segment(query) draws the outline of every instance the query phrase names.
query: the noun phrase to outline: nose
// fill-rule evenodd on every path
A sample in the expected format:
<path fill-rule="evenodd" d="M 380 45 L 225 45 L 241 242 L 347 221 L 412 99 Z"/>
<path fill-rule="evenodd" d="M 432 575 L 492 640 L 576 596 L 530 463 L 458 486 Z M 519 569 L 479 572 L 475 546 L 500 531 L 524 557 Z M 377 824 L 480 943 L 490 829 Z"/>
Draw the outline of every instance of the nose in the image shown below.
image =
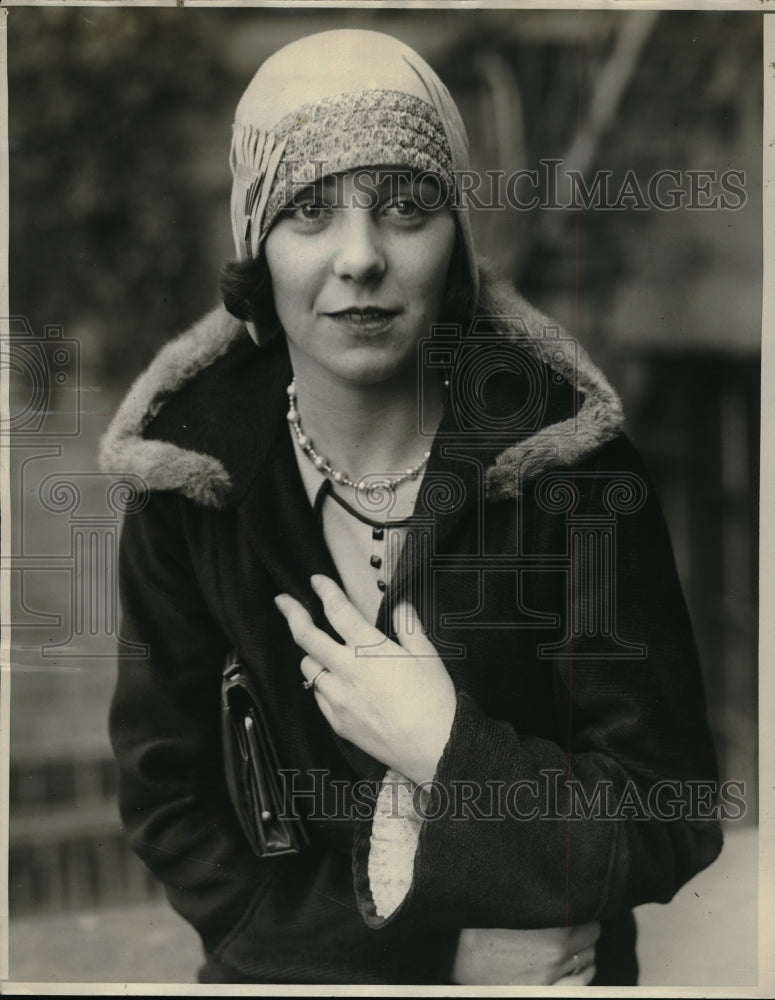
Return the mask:
<path fill-rule="evenodd" d="M 386 268 L 386 258 L 378 225 L 369 210 L 350 206 L 341 210 L 337 232 L 338 240 L 334 256 L 333 271 L 338 278 L 362 283 L 372 281 L 382 276 Z"/>

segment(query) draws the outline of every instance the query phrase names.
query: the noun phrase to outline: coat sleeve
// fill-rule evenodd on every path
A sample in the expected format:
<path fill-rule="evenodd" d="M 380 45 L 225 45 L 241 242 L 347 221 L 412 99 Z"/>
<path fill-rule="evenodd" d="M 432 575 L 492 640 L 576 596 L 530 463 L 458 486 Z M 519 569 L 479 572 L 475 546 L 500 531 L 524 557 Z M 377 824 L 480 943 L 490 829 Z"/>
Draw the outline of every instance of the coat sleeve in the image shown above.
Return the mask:
<path fill-rule="evenodd" d="M 593 469 L 578 470 L 583 496 L 582 511 L 598 516 L 606 469 L 634 472 L 647 490 L 643 505 L 617 519 L 615 592 L 618 635 L 643 647 L 640 658 L 549 656 L 545 664 L 552 672 L 556 726 L 553 740 L 519 733 L 511 723 L 489 716 L 471 695 L 459 690 L 455 719 L 429 795 L 391 794 L 385 782 L 372 819 L 358 827 L 354 848 L 355 889 L 366 924 L 378 929 L 397 919 L 444 919 L 454 926 L 518 928 L 556 926 L 610 919 L 643 902 L 668 902 L 681 885 L 714 860 L 722 845 L 716 809 L 717 772 L 695 647 L 664 520 L 640 462 L 625 440 L 600 455 Z M 608 601 L 603 574 L 587 563 L 581 549 L 569 587 L 568 614 L 583 622 L 591 603 L 600 607 Z M 388 885 L 377 884 L 387 871 Z M 583 636 L 575 652 L 584 653 Z"/>
<path fill-rule="evenodd" d="M 145 656 L 120 656 L 118 680 L 110 712 L 110 732 L 119 771 L 119 807 L 132 848 L 163 883 L 172 906 L 200 932 L 206 950 L 213 953 L 232 927 L 237 923 L 268 876 L 246 842 L 229 801 L 223 776 L 220 740 L 220 679 L 228 642 L 206 607 L 188 555 L 179 498 L 167 493 L 152 493 L 147 507 L 126 516 L 120 547 L 119 572 L 122 607 L 122 638 L 145 646 Z"/>

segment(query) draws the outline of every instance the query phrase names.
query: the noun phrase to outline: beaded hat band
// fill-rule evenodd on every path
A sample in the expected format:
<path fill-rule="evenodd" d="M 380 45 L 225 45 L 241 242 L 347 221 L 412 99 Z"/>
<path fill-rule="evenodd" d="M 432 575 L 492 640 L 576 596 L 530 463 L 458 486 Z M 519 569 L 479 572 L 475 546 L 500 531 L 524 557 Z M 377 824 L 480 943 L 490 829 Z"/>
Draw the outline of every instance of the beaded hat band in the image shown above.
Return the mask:
<path fill-rule="evenodd" d="M 241 258 L 256 257 L 261 242 L 280 212 L 302 188 L 329 174 L 374 166 L 405 168 L 438 176 L 448 192 L 455 187 L 451 154 L 442 123 L 435 109 L 422 99 L 399 91 L 364 90 L 328 98 L 313 105 L 306 105 L 284 118 L 269 132 L 238 122 L 234 124 L 231 159 L 234 181 L 232 192 L 232 225 L 236 248 Z"/>

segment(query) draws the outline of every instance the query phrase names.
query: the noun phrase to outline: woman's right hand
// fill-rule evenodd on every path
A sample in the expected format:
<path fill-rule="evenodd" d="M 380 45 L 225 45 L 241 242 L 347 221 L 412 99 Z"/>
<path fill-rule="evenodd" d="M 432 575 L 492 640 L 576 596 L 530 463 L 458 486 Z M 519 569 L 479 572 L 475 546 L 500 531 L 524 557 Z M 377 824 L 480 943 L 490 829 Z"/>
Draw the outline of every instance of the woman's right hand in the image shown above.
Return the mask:
<path fill-rule="evenodd" d="M 452 983 L 459 985 L 485 986 L 494 985 L 556 985 L 579 986 L 588 985 L 595 976 L 595 944 L 600 933 L 600 925 L 594 922 L 579 926 L 535 929 L 469 928 L 461 930 L 452 975 Z"/>

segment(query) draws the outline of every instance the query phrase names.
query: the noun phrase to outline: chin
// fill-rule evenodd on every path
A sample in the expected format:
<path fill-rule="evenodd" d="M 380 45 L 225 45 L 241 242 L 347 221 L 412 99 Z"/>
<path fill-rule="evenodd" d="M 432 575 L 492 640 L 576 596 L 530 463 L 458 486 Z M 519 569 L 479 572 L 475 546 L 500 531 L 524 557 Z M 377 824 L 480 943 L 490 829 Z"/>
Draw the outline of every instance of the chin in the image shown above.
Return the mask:
<path fill-rule="evenodd" d="M 377 385 L 397 380 L 406 381 L 407 378 L 415 379 L 414 366 L 410 363 L 398 364 L 375 363 L 349 366 L 341 372 L 341 377 L 352 384 L 363 385 Z"/>
<path fill-rule="evenodd" d="M 341 379 L 352 384 L 375 385 L 397 379 L 415 378 L 415 356 L 413 352 L 408 358 L 398 358 L 393 355 L 387 356 L 370 352 L 359 352 L 354 356 L 342 358 L 335 368 L 328 368 Z"/>

